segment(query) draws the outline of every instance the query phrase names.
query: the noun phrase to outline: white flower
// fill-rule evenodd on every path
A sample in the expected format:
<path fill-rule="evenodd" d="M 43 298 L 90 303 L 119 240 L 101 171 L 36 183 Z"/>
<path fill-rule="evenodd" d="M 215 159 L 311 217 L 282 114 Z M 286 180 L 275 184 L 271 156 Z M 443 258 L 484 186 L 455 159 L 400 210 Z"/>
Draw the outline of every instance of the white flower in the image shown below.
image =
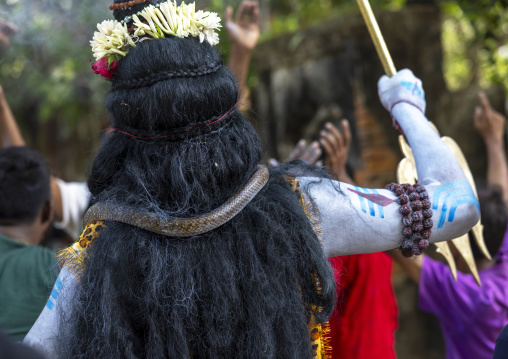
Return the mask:
<path fill-rule="evenodd" d="M 95 59 L 98 60 L 103 57 L 107 56 L 108 58 L 112 57 L 113 59 L 117 60 L 126 55 L 130 46 L 135 46 L 135 45 L 127 30 L 127 26 L 121 24 L 115 20 L 106 20 L 96 26 L 99 31 L 94 33 L 93 39 L 90 42 Z"/>
<path fill-rule="evenodd" d="M 205 12 L 203 17 L 202 20 L 206 29 L 217 29 L 221 27 L 222 27 L 220 23 L 221 20 L 217 13 L 209 12 Z"/>
<path fill-rule="evenodd" d="M 217 33 L 210 29 L 204 29 L 203 32 L 206 38 L 210 45 L 214 46 L 218 44 L 219 42 L 219 36 Z M 201 37 L 200 38 L 201 40 Z"/>
<path fill-rule="evenodd" d="M 96 60 L 106 56 L 117 61 L 129 51 L 130 46 L 136 47 L 132 37 L 148 36 L 156 39 L 169 35 L 182 38 L 190 36 L 199 37 L 201 43 L 206 39 L 212 46 L 219 43 L 219 37 L 216 32 L 221 26 L 220 19 L 216 13 L 211 12 L 195 11 L 195 4 L 186 4 L 182 2 L 178 7 L 175 1 L 168 0 L 157 7 L 149 5 L 136 15 L 132 16 L 134 31 L 132 36 L 128 32 L 126 25 L 114 20 L 106 20 L 96 26 L 99 31 L 94 33 L 94 37 L 90 43 Z M 144 22 L 139 19 L 144 18 Z"/>

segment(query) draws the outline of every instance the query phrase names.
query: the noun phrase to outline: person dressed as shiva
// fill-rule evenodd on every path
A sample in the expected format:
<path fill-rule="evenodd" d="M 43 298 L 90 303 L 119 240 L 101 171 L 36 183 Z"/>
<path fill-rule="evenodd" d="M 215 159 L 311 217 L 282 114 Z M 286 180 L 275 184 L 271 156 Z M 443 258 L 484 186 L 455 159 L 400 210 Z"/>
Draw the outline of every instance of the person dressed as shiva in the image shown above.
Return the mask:
<path fill-rule="evenodd" d="M 465 233 L 480 219 L 475 195 L 461 190 L 449 206 L 454 212 L 441 227 L 433 226 L 432 215 L 446 209 L 432 210 L 432 198 L 445 187 L 452 192 L 468 183 L 452 153 L 430 126 L 424 114 L 425 104 L 422 82 L 406 69 L 391 78 L 382 77 L 378 84 L 380 99 L 409 141 L 417 162 L 419 185 L 390 185 L 388 189 L 363 189 L 333 180 L 320 168 L 293 162 L 269 169 L 260 164 L 262 152 L 258 135 L 236 106 L 239 95 L 237 82 L 213 46 L 217 43 L 220 20 L 216 14 L 197 10 L 191 5 L 155 0 L 115 1 L 111 6 L 115 19 L 100 23 L 91 44 L 97 61 L 93 70 L 109 79 L 111 88 L 106 101 L 114 129 L 95 158 L 88 181 L 92 204 L 84 218 L 86 228 L 76 243 L 59 254 L 61 270 L 51 307 L 46 306 L 24 341 L 54 358 L 326 358 L 326 321 L 334 306 L 335 287 L 333 273 L 326 257 L 400 249 L 407 256 L 419 254 L 432 242 L 449 240 Z"/>

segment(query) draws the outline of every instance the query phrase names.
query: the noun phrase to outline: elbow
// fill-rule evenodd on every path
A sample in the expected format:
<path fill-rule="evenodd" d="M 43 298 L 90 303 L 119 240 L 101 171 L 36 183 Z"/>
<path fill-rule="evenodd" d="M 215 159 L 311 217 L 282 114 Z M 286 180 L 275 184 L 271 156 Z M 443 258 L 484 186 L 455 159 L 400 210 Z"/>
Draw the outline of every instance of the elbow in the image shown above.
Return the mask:
<path fill-rule="evenodd" d="M 466 208 L 465 206 L 465 213 L 464 218 L 465 226 L 467 230 L 468 231 L 476 225 L 480 220 L 480 210 L 478 204 L 468 203 Z"/>
<path fill-rule="evenodd" d="M 475 200 L 470 202 L 461 204 L 459 208 L 456 208 L 456 212 L 452 211 L 451 216 L 449 211 L 436 211 L 435 216 L 434 225 L 433 236 L 430 238 L 431 242 L 437 242 L 451 240 L 455 238 L 458 238 L 469 232 L 480 220 L 480 212 L 478 204 Z"/>
<path fill-rule="evenodd" d="M 452 230 L 457 233 L 453 238 L 449 238 L 451 239 L 459 237 L 469 232 L 480 220 L 480 212 L 479 208 L 478 203 L 468 203 L 462 205 L 460 209 L 460 216 L 455 219 L 457 223 L 453 223 L 455 228 Z"/>

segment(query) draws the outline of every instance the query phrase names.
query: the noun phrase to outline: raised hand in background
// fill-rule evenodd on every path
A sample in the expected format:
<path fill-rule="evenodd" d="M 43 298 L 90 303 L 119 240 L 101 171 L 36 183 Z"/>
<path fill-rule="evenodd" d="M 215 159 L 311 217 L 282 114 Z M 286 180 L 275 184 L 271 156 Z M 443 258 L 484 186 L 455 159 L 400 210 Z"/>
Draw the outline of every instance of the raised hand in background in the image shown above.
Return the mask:
<path fill-rule="evenodd" d="M 232 45 L 240 48 L 246 51 L 252 51 L 257 44 L 260 33 L 260 11 L 258 1 L 243 1 L 237 11 L 235 19 L 233 21 L 233 8 L 229 5 L 226 10 L 226 19 L 225 24 L 228 35 L 232 43 Z"/>
<path fill-rule="evenodd" d="M 474 127 L 484 140 L 487 151 L 487 182 L 489 186 L 497 186 L 501 188 L 504 202 L 508 205 L 508 172 L 504 147 L 504 140 L 506 121 L 505 117 L 491 107 L 490 103 L 485 93 L 481 92 L 478 94 L 481 105 L 475 108 L 474 117 Z"/>
<path fill-rule="evenodd" d="M 314 164 L 321 165 L 316 162 L 322 154 L 322 151 L 317 141 L 313 141 L 310 145 L 307 146 L 307 142 L 303 139 L 301 139 L 285 161 L 283 162 L 288 162 L 293 160 L 298 159 L 302 160 L 309 164 Z M 272 158 L 268 161 L 271 166 L 276 166 L 280 163 L 276 159 Z"/>
<path fill-rule="evenodd" d="M 17 31 L 17 30 L 16 26 L 9 22 L 1 18 L 0 19 L 0 49 L 4 49 L 8 47 L 10 44 L 10 36 L 14 35 Z"/>
<path fill-rule="evenodd" d="M 326 157 L 326 165 L 334 171 L 340 181 L 352 184 L 354 183 L 353 179 L 347 174 L 346 167 L 350 147 L 351 137 L 350 125 L 347 119 L 342 120 L 340 125 L 341 131 L 331 123 L 327 123 L 320 134 L 320 143 L 324 150 Z"/>
<path fill-rule="evenodd" d="M 242 1 L 238 9 L 234 21 L 233 18 L 233 9 L 230 5 L 226 8 L 225 25 L 228 36 L 231 42 L 231 48 L 228 66 L 236 76 L 239 84 L 242 100 L 246 101 L 247 91 L 246 80 L 251 56 L 254 49 L 258 42 L 260 31 L 260 11 L 258 1 Z"/>

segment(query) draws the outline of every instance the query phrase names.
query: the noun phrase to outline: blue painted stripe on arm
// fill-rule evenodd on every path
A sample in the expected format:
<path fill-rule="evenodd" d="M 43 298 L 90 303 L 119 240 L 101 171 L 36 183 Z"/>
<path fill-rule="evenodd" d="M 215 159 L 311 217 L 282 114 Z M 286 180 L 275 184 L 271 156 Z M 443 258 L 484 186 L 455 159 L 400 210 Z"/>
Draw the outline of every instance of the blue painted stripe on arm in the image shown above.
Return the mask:
<path fill-rule="evenodd" d="M 377 207 L 379 212 L 380 218 L 384 219 L 384 211 L 383 206 L 382 206 L 378 204 Z M 372 189 L 370 191 L 375 194 L 379 194 L 378 190 Z"/>
<path fill-rule="evenodd" d="M 55 283 L 55 285 L 59 291 L 63 288 L 63 284 L 60 278 L 58 277 Z"/>
<path fill-rule="evenodd" d="M 448 210 L 449 208 L 453 210 L 453 215 L 449 216 L 448 220 L 449 222 L 453 221 L 455 212 L 457 205 L 453 204 L 458 203 L 464 199 L 474 199 L 476 202 L 476 197 L 473 191 L 469 185 L 467 188 L 463 187 L 455 191 L 448 193 L 444 199 L 444 202 L 441 211 L 439 223 L 437 228 L 442 228 L 444 224 Z"/>
<path fill-rule="evenodd" d="M 468 182 L 452 182 L 438 187 L 434 193 L 432 201 L 432 207 L 434 210 L 438 209 L 439 203 L 439 197 L 440 199 L 442 193 L 456 187 L 457 191 L 459 188 L 461 189 L 465 187 L 471 189 L 471 188 Z"/>
<path fill-rule="evenodd" d="M 366 210 L 365 204 L 364 202 L 364 198 L 358 195 L 357 196 L 359 199 L 362 212 L 367 213 Z M 357 192 L 362 192 L 362 191 L 359 187 L 355 186 L 354 187 Z"/>
<path fill-rule="evenodd" d="M 57 299 L 59 294 L 57 290 L 55 289 L 53 289 L 51 293 L 51 297 L 54 297 L 52 298 Z"/>
<path fill-rule="evenodd" d="M 375 216 L 376 215 L 375 211 L 374 204 L 373 202 L 367 199 L 367 203 L 369 207 L 370 214 L 371 216 Z M 360 190 L 364 193 L 369 194 L 369 190 L 364 188 L 360 188 Z"/>
<path fill-rule="evenodd" d="M 46 307 L 50 310 L 52 310 L 54 307 L 54 303 L 50 300 L 48 300 L 46 304 Z"/>
<path fill-rule="evenodd" d="M 466 198 L 462 198 L 457 200 L 452 204 L 448 219 L 449 222 L 453 222 L 456 210 L 459 205 L 467 203 L 474 204 L 478 209 L 479 211 L 479 204 L 476 197 L 470 197 Z"/>
<path fill-rule="evenodd" d="M 438 224 L 438 228 L 442 228 L 444 224 L 446 217 L 447 212 L 449 208 L 449 203 L 454 200 L 458 197 L 466 196 L 470 196 L 469 195 L 470 190 L 463 188 L 461 188 L 456 191 L 449 192 L 445 197 L 443 203 L 442 209 L 441 210 L 440 219 Z"/>

